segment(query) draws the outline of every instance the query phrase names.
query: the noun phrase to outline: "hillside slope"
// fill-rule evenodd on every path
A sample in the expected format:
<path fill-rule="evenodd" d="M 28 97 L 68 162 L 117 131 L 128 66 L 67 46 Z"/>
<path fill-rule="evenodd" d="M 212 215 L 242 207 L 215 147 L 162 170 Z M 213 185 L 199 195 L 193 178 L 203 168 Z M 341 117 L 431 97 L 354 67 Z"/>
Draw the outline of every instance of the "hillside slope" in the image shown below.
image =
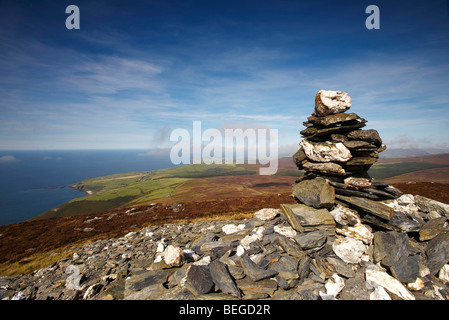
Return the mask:
<path fill-rule="evenodd" d="M 244 164 L 234 165 L 216 165 L 194 164 L 152 171 L 122 173 L 87 179 L 71 186 L 90 195 L 74 199 L 55 208 L 30 219 L 30 221 L 57 217 L 63 217 L 84 214 L 89 214 L 138 205 L 148 205 L 154 202 L 169 204 L 177 202 L 196 201 L 275 194 L 289 192 L 296 177 L 302 175 L 303 171 L 298 171 L 291 158 L 279 158 L 279 169 L 276 175 L 268 176 L 262 176 L 257 173 L 261 165 Z M 445 183 L 449 183 L 449 154 L 415 157 L 387 159 L 381 159 L 370 169 L 369 174 L 374 178 L 384 180 L 390 183 L 401 183 L 421 181 Z"/>

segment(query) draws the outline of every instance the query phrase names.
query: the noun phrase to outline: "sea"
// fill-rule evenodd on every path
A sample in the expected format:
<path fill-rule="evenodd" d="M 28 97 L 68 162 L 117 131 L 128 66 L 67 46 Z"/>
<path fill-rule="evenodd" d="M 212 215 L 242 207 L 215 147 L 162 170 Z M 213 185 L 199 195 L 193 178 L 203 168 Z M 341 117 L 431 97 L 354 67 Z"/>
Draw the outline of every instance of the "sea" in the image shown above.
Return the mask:
<path fill-rule="evenodd" d="M 87 179 L 111 174 L 137 171 L 147 171 L 173 167 L 168 154 L 153 152 L 146 150 L 35 150 L 28 151 L 0 150 L 0 225 L 12 224 L 24 221 L 60 205 L 72 199 L 85 196 L 86 194 L 66 186 Z"/>

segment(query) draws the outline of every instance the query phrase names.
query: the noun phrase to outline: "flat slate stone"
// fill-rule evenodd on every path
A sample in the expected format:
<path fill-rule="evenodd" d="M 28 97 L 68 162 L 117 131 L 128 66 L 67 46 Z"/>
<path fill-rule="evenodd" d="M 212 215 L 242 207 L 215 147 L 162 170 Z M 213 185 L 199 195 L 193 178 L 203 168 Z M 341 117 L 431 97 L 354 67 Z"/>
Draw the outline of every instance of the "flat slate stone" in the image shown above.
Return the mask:
<path fill-rule="evenodd" d="M 255 293 L 272 295 L 277 289 L 278 285 L 276 281 L 271 279 L 266 279 L 258 281 L 257 282 L 247 277 L 246 278 L 239 280 L 236 281 L 238 288 L 243 291 L 245 295 L 247 295 L 251 293 Z"/>
<path fill-rule="evenodd" d="M 292 220 L 294 224 L 299 223 L 304 231 L 311 231 L 323 229 L 325 230 L 335 228 L 335 221 L 332 216 L 327 209 L 316 209 L 303 204 L 281 204 L 281 208 L 286 215 L 290 224 Z M 292 225 L 293 229 L 295 227 Z"/>
<path fill-rule="evenodd" d="M 427 198 L 419 195 L 415 195 L 414 199 L 415 199 L 416 204 L 422 211 L 427 212 L 435 211 L 439 213 L 440 215 L 444 216 L 449 217 L 449 204 L 447 204 Z"/>
<path fill-rule="evenodd" d="M 346 172 L 341 165 L 331 162 L 323 163 L 307 162 L 303 164 L 303 168 L 308 172 L 313 172 L 321 174 L 330 175 L 340 176 L 344 176 Z"/>
<path fill-rule="evenodd" d="M 269 278 L 273 277 L 278 274 L 278 272 L 274 270 L 266 270 L 260 267 L 256 264 L 245 254 L 243 254 L 240 258 L 241 263 L 244 270 L 247 275 L 254 281 L 258 281 Z"/>
<path fill-rule="evenodd" d="M 313 207 L 317 209 L 322 208 L 332 208 L 335 202 L 335 190 L 325 179 L 321 178 L 317 178 L 310 180 L 304 180 L 298 183 L 293 186 L 292 193 L 300 202 Z"/>
<path fill-rule="evenodd" d="M 362 210 L 369 213 L 386 220 L 390 220 L 390 219 L 393 214 L 393 209 L 386 205 L 380 202 L 358 197 L 350 197 L 339 195 L 335 195 L 336 199 L 341 200 Z"/>
<path fill-rule="evenodd" d="M 385 232 L 383 231 L 379 231 L 374 233 L 374 257 L 376 261 L 380 261 L 382 265 L 386 266 L 391 267 L 403 257 L 407 257 L 409 253 L 408 248 L 408 244 L 409 240 L 407 234 L 402 232 L 390 231 Z"/>
<path fill-rule="evenodd" d="M 449 231 L 444 231 L 446 232 L 442 232 L 437 236 L 429 241 L 428 245 L 425 251 L 427 256 L 427 265 L 429 269 L 431 274 L 434 275 L 439 272 L 442 267 L 449 261 Z"/>
<path fill-rule="evenodd" d="M 419 237 L 420 241 L 425 241 L 430 240 L 437 236 L 440 233 L 446 230 L 447 230 L 447 218 L 445 217 L 439 217 L 441 218 L 432 219 L 422 226 L 419 232 Z"/>
<path fill-rule="evenodd" d="M 311 123 L 322 126 L 327 126 L 335 124 L 349 121 L 357 119 L 359 119 L 359 116 L 355 113 L 340 113 L 338 114 L 333 114 L 322 117 L 311 116 L 307 118 L 309 123 Z"/>
<path fill-rule="evenodd" d="M 217 286 L 223 293 L 228 293 L 237 297 L 241 299 L 241 293 L 235 283 L 226 265 L 218 260 L 213 260 L 209 265 L 209 270 L 213 281 Z"/>
<path fill-rule="evenodd" d="M 419 256 L 404 256 L 398 260 L 391 268 L 392 273 L 395 278 L 402 282 L 408 283 L 412 283 L 416 281 L 416 280 L 419 275 L 419 264 L 420 260 Z"/>
<path fill-rule="evenodd" d="M 186 280 L 197 294 L 201 295 L 209 292 L 213 289 L 214 283 L 208 267 L 207 265 L 192 265 L 189 269 L 187 273 Z"/>
<path fill-rule="evenodd" d="M 305 233 L 301 233 L 297 234 L 294 238 L 301 248 L 306 250 L 312 248 L 319 247 L 325 243 L 327 238 L 327 232 L 322 230 L 316 230 L 318 231 L 314 231 Z"/>

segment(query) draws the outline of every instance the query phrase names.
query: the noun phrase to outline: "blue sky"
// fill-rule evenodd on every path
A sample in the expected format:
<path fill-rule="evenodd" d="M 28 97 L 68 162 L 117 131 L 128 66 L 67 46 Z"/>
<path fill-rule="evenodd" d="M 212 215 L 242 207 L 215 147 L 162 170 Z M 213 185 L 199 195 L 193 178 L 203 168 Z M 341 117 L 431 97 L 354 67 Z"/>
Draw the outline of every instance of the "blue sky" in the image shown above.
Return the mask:
<path fill-rule="evenodd" d="M 449 151 L 449 2 L 439 0 L 417 1 L 188 1 L 0 1 L 0 149 L 165 149 L 174 144 L 169 140 L 170 132 L 177 128 L 192 129 L 192 121 L 201 120 L 203 128 L 271 128 L 279 130 L 280 153 L 293 153 L 298 147 L 302 123 L 313 111 L 315 94 L 321 89 L 346 91 L 353 99 L 351 111 L 368 120 L 367 127 L 377 129 L 387 146 L 394 148 L 434 148 Z M 80 30 L 65 29 L 65 7 L 75 3 L 80 9 Z M 369 30 L 365 28 L 366 8 L 371 3 L 380 8 L 380 30 Z"/>

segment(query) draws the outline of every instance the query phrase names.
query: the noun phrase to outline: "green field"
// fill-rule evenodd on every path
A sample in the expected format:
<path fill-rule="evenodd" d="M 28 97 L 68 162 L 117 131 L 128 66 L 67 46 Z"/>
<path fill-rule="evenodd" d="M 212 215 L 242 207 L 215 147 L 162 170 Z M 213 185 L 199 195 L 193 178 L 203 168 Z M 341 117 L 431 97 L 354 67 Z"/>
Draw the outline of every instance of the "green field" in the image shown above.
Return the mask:
<path fill-rule="evenodd" d="M 380 179 L 384 179 L 403 174 L 416 171 L 435 168 L 446 167 L 449 165 L 435 164 L 430 163 L 408 162 L 402 162 L 398 163 L 393 163 L 381 164 L 372 166 L 368 172 L 372 178 Z"/>
<path fill-rule="evenodd" d="M 122 173 L 87 179 L 71 186 L 83 191 L 91 193 L 91 195 L 74 199 L 58 207 L 43 213 L 29 220 L 87 214 L 98 212 L 150 202 L 159 199 L 169 197 L 175 194 L 178 188 L 188 181 L 193 178 L 198 178 L 228 175 L 247 175 L 256 174 L 256 172 L 247 170 L 242 166 L 236 165 L 214 165 L 194 164 L 189 165 L 151 171 Z"/>

